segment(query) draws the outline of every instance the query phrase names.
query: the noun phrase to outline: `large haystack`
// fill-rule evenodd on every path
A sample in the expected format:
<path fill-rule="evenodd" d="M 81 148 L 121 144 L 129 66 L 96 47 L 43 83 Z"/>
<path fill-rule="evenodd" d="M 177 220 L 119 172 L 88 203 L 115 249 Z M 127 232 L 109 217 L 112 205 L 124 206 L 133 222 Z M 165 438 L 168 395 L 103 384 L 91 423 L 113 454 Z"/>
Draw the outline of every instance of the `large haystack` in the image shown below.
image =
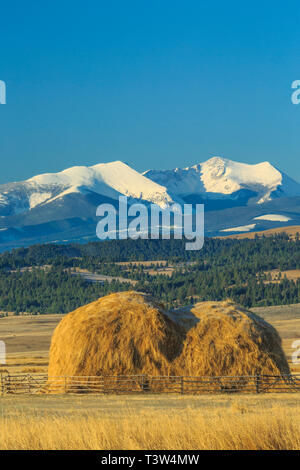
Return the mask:
<path fill-rule="evenodd" d="M 198 382 L 209 383 L 209 390 L 242 390 L 256 385 L 258 376 L 281 376 L 289 373 L 289 368 L 281 346 L 280 337 L 274 328 L 257 315 L 229 301 L 223 302 L 205 302 L 166 313 L 163 307 L 146 294 L 130 291 L 109 295 L 67 314 L 57 327 L 52 337 L 48 376 L 49 390 L 53 388 L 51 377 L 63 377 L 53 383 L 55 391 L 81 391 L 86 381 L 83 377 L 104 377 L 104 379 L 87 379 L 90 391 L 93 386 L 95 391 L 119 391 L 150 390 L 154 391 L 178 389 L 178 384 L 187 391 L 205 391 L 205 388 L 196 388 L 188 378 L 183 386 L 183 379 L 159 379 L 157 376 L 169 376 L 216 377 L 207 381 L 201 378 Z M 216 378 L 220 376 L 234 376 L 234 387 L 231 380 Z M 278 383 L 278 378 L 268 378 L 267 384 Z M 236 376 L 255 376 L 256 378 L 239 379 Z M 66 376 L 80 378 L 70 380 Z M 129 379 L 121 376 L 137 376 Z"/>
<path fill-rule="evenodd" d="M 175 358 L 181 351 L 182 343 L 182 329 L 171 321 L 165 313 L 163 307 L 146 294 L 130 291 L 111 294 L 85 306 L 81 307 L 65 316 L 58 325 L 52 337 L 48 376 L 113 376 L 142 374 L 157 375 L 168 375 L 173 373 L 172 365 Z"/>
<path fill-rule="evenodd" d="M 169 314 L 172 319 L 184 327 L 186 331 L 186 336 L 181 354 L 175 361 L 176 375 L 207 376 L 274 375 L 289 374 L 289 366 L 282 350 L 280 337 L 275 329 L 261 318 L 248 310 L 230 301 L 222 302 L 201 302 L 192 307 L 179 309 Z"/>

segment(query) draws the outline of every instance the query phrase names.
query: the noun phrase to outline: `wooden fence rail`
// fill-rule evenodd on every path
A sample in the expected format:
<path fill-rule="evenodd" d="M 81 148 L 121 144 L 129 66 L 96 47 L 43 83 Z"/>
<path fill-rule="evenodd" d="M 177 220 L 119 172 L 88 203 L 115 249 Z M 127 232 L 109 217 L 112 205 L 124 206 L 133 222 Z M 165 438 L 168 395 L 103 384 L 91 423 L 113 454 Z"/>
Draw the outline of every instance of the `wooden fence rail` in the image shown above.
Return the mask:
<path fill-rule="evenodd" d="M 248 376 L 226 376 L 204 377 L 174 376 L 149 376 L 145 375 L 127 376 L 95 376 L 86 377 L 82 376 L 74 377 L 67 376 L 55 377 L 49 377 L 45 374 L 14 374 L 1 373 L 0 378 L 0 387 L 1 395 L 14 394 L 70 393 L 126 394 L 135 393 L 166 393 L 183 394 L 222 393 L 251 393 L 300 392 L 300 374 L 296 375 L 268 376 L 264 375 Z"/>

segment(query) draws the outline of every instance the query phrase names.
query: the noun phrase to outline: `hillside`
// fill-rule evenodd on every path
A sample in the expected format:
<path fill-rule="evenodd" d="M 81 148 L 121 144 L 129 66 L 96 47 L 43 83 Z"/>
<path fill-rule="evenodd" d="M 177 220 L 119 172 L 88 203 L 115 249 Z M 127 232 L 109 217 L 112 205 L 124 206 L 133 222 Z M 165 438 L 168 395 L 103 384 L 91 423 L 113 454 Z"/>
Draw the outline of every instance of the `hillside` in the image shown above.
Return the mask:
<path fill-rule="evenodd" d="M 131 240 L 99 242 L 82 245 L 38 245 L 25 249 L 20 249 L 0 255 L 0 310 L 9 312 L 56 313 L 64 313 L 94 300 L 98 297 L 113 292 L 129 289 L 134 281 L 136 290 L 149 293 L 169 306 L 180 306 L 207 300 L 225 300 L 229 298 L 247 307 L 253 307 L 291 304 L 300 302 L 300 239 L 291 239 L 284 233 L 276 236 L 254 239 L 246 239 L 210 238 L 206 239 L 202 250 L 193 252 L 185 250 L 184 240 Z"/>
<path fill-rule="evenodd" d="M 195 212 L 195 204 L 204 204 L 205 216 L 205 236 L 213 236 L 260 231 L 291 225 L 300 225 L 300 184 L 266 161 L 253 165 L 237 162 L 221 157 L 214 157 L 190 167 L 170 170 L 157 169 L 140 173 L 123 162 L 117 161 L 89 166 L 77 166 L 55 173 L 48 173 L 35 176 L 25 181 L 8 183 L 0 185 L 0 251 L 40 243 L 49 243 L 84 242 L 97 240 L 96 228 L 100 218 L 96 214 L 98 206 L 102 204 L 109 204 L 115 208 L 118 222 L 119 212 L 119 196 L 127 197 L 129 206 L 135 203 L 143 203 L 149 210 L 150 204 L 156 204 L 162 210 L 168 210 L 175 202 L 183 208 L 183 204 L 192 204 Z M 120 234 L 118 223 L 113 236 Z"/>
<path fill-rule="evenodd" d="M 243 233 L 231 235 L 224 236 L 223 238 L 236 239 L 253 239 L 257 237 L 271 237 L 277 234 L 286 234 L 293 239 L 299 234 L 300 236 L 300 225 L 296 225 L 294 226 L 280 227 L 272 229 L 266 230 L 265 230 L 258 232 L 254 231 L 254 232 Z"/>

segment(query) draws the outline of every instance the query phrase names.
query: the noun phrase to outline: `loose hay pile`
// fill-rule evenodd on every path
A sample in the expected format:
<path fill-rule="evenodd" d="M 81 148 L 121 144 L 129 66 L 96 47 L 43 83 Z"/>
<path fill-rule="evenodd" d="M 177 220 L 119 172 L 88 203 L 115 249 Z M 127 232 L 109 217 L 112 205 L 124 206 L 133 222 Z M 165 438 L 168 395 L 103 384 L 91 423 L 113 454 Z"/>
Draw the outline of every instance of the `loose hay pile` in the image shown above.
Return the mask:
<path fill-rule="evenodd" d="M 170 317 L 176 322 L 184 327 L 186 334 L 182 352 L 176 361 L 176 370 L 178 374 L 183 372 L 187 375 L 198 376 L 222 376 L 227 375 L 231 376 L 246 375 L 280 375 L 289 373 L 289 367 L 281 346 L 281 340 L 275 328 L 266 322 L 262 318 L 246 309 L 230 301 L 221 302 L 201 302 L 192 307 L 183 308 L 170 312 Z"/>
<path fill-rule="evenodd" d="M 109 295 L 85 306 L 81 307 L 65 316 L 56 328 L 51 341 L 48 376 L 111 376 L 134 375 L 170 375 L 174 374 L 173 361 L 177 354 L 181 352 L 183 331 L 181 327 L 172 322 L 165 313 L 163 307 L 146 294 L 129 291 Z"/>
<path fill-rule="evenodd" d="M 102 387 L 115 391 L 122 376 L 144 376 L 145 380 L 142 385 L 138 378 L 128 383 L 128 390 L 139 390 L 146 385 L 146 389 L 158 391 L 163 389 L 163 384 L 146 376 L 195 376 L 199 377 L 277 375 L 289 374 L 289 368 L 281 346 L 281 340 L 275 329 L 255 314 L 229 301 L 223 302 L 201 302 L 192 307 L 179 309 L 167 313 L 161 305 L 145 294 L 130 291 L 109 295 L 69 313 L 60 323 L 54 332 L 50 348 L 49 377 L 66 376 L 88 377 L 95 376 L 107 377 L 115 375 L 116 379 L 102 379 Z M 225 390 L 227 381 L 222 379 L 216 379 L 212 381 L 217 390 Z M 235 381 L 238 391 L 248 383 L 243 379 Z M 71 390 L 65 382 L 65 391 Z M 186 390 L 194 391 L 192 386 Z"/>
<path fill-rule="evenodd" d="M 288 364 L 281 346 L 281 340 L 276 330 L 260 317 L 246 309 L 230 301 L 222 302 L 205 302 L 199 303 L 192 307 L 187 307 L 170 312 L 170 317 L 176 322 L 184 327 L 186 334 L 182 352 L 175 362 L 176 374 L 201 377 L 219 377 L 216 379 L 208 380 L 203 389 L 226 391 L 241 391 L 250 388 L 257 391 L 266 390 L 274 385 L 278 387 L 286 383 L 286 379 L 277 378 L 290 373 Z M 192 383 L 188 389 L 192 391 L 196 388 Z M 237 378 L 240 376 L 247 376 L 247 378 Z"/>

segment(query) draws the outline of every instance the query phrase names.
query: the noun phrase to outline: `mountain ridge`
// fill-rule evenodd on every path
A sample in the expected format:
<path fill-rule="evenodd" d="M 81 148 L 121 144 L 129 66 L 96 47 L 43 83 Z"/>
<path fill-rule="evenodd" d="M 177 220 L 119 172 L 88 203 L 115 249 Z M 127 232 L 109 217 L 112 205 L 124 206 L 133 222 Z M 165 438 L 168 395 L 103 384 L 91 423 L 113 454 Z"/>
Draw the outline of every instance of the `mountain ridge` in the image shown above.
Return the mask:
<path fill-rule="evenodd" d="M 193 204 L 201 203 L 205 205 L 205 232 L 207 236 L 225 235 L 229 232 L 233 233 L 262 230 L 287 225 L 300 225 L 300 184 L 267 162 L 251 165 L 219 157 L 214 157 L 187 168 L 170 170 L 148 170 L 141 174 L 122 161 L 96 164 L 90 167 L 82 166 L 75 166 L 57 173 L 47 173 L 35 176 L 25 181 L 0 185 L 0 248 L 24 245 L 41 242 L 96 239 L 96 225 L 99 220 L 96 216 L 96 209 L 99 204 L 108 203 L 117 207 L 119 195 L 128 196 L 128 203 L 141 202 L 147 205 L 154 203 L 165 209 L 169 207 L 175 202 L 182 205 L 186 203 Z"/>
<path fill-rule="evenodd" d="M 235 162 L 231 160 L 219 157 L 213 157 L 208 160 L 193 166 L 181 169 L 176 167 L 174 170 L 148 170 L 142 174 L 152 180 L 166 187 L 170 194 L 176 195 L 183 198 L 187 195 L 194 194 L 202 195 L 208 198 L 217 198 L 234 195 L 239 191 L 247 190 L 256 195 L 254 202 L 261 203 L 268 201 L 272 198 L 272 194 L 276 197 L 276 191 L 280 190 L 287 197 L 300 196 L 300 184 L 295 181 L 266 161 L 256 164 L 250 164 Z"/>
<path fill-rule="evenodd" d="M 164 207 L 173 201 L 164 187 L 148 179 L 124 163 L 116 160 L 115 162 L 103 163 L 89 167 L 83 166 L 75 166 L 57 173 L 49 173 L 38 175 L 21 182 L 17 182 L 0 185 L 0 216 L 15 215 L 52 202 L 56 199 L 63 198 L 66 194 L 94 192 L 108 198 L 117 200 L 119 195 L 125 195 L 132 199 L 143 200 L 157 204 Z"/>

